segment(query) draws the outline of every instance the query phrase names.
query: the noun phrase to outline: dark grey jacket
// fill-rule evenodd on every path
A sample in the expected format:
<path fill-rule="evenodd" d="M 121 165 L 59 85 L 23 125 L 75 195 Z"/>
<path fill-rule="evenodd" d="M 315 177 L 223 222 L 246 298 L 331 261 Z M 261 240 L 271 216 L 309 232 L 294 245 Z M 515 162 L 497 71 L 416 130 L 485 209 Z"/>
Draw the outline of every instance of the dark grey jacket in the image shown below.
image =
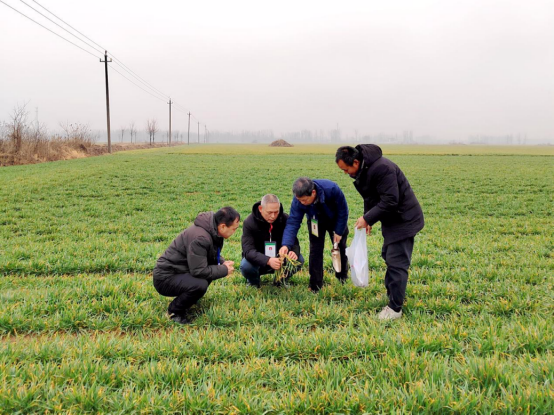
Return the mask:
<path fill-rule="evenodd" d="M 382 150 L 378 146 L 371 144 L 357 145 L 356 148 L 363 156 L 360 162 L 360 167 L 353 184 L 364 199 L 364 218 L 369 225 L 373 226 L 376 222 L 380 221 L 385 245 L 399 241 L 416 235 L 424 226 L 424 216 L 420 205 L 406 177 L 397 165 L 386 158 L 382 157 Z"/>
<path fill-rule="evenodd" d="M 228 270 L 226 266 L 218 264 L 218 252 L 220 253 L 223 246 L 224 239 L 218 235 L 213 212 L 204 212 L 199 214 L 192 225 L 177 236 L 164 253 L 158 260 L 153 272 L 154 280 L 164 280 L 176 274 L 190 274 L 194 277 L 212 281 L 227 276 Z M 220 264 L 225 260 L 220 257 Z"/>

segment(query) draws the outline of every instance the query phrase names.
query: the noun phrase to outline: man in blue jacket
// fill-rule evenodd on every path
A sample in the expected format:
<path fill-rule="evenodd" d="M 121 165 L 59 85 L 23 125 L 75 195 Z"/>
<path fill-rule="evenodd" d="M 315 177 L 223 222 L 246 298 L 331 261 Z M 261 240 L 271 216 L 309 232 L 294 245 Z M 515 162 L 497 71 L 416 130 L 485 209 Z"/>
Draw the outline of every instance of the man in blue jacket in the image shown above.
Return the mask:
<path fill-rule="evenodd" d="M 341 147 L 337 150 L 335 160 L 340 169 L 354 179 L 354 185 L 364 200 L 364 214 L 357 221 L 355 225 L 357 229 L 365 228 L 368 235 L 376 222 L 380 221 L 384 242 L 381 254 L 387 265 L 385 281 L 389 302 L 379 315 L 380 320 L 393 320 L 401 317 L 408 278 L 408 270 L 410 266 L 415 236 L 424 226 L 424 216 L 420 205 L 406 177 L 396 164 L 382 156 L 381 148 L 372 144 L 367 144 L 354 147 L 346 146 Z"/>
<path fill-rule="evenodd" d="M 345 196 L 337 184 L 329 180 L 320 179 L 312 180 L 306 177 L 300 177 L 293 183 L 293 199 L 291 204 L 290 213 L 284 232 L 282 242 L 283 247 L 279 250 L 280 255 L 286 255 L 290 249 L 294 246 L 296 237 L 304 216 L 307 216 L 310 246 L 309 261 L 309 270 L 310 278 L 309 287 L 312 292 L 316 293 L 323 287 L 323 257 L 325 238 L 325 234 L 328 233 L 333 243 L 338 245 L 341 257 L 341 273 L 335 273 L 338 280 L 343 282 L 347 279 L 348 265 L 345 251 L 348 232 L 347 224 L 349 211 Z"/>

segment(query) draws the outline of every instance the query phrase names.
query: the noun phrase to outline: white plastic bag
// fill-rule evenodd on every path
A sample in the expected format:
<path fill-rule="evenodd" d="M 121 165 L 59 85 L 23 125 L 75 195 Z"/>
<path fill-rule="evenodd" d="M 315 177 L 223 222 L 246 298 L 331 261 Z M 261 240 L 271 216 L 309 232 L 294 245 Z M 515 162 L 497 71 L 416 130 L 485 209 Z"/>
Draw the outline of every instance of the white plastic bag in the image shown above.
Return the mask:
<path fill-rule="evenodd" d="M 368 287 L 368 258 L 367 253 L 366 228 L 356 229 L 355 232 L 354 237 L 350 246 L 346 248 L 346 253 L 350 265 L 351 277 L 353 284 L 358 287 Z"/>

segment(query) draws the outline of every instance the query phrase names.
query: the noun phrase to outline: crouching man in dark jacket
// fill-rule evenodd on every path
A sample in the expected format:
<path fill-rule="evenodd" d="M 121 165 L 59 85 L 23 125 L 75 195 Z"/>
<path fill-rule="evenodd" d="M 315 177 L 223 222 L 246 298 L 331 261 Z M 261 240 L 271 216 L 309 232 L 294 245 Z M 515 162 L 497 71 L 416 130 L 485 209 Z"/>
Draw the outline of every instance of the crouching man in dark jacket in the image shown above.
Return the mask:
<path fill-rule="evenodd" d="M 240 270 L 248 284 L 260 288 L 260 275 L 273 273 L 283 265 L 277 255 L 282 245 L 283 233 L 289 216 L 283 212 L 283 208 L 277 196 L 268 193 L 258 202 L 253 205 L 252 212 L 244 221 L 242 239 L 242 254 L 243 258 L 240 265 Z M 290 278 L 294 273 L 298 272 L 305 260 L 300 253 L 300 249 L 297 237 L 288 255 L 291 259 L 300 261 L 300 265 L 289 274 L 285 275 L 285 279 Z M 282 283 L 275 281 L 276 286 Z"/>
<path fill-rule="evenodd" d="M 234 234 L 239 226 L 240 215 L 233 207 L 224 207 L 216 212 L 204 212 L 199 214 L 192 225 L 177 236 L 166 251 L 158 260 L 153 272 L 153 281 L 155 289 L 162 295 L 170 297 L 177 297 L 169 304 L 168 315 L 172 320 L 182 324 L 190 323 L 191 318 L 186 312 L 205 294 L 211 282 L 229 275 L 234 271 L 233 261 L 225 261 L 221 254 L 224 241 Z"/>
<path fill-rule="evenodd" d="M 382 156 L 381 148 L 372 144 L 340 147 L 337 151 L 335 160 L 339 168 L 354 179 L 354 185 L 364 200 L 364 215 L 359 218 L 355 225 L 357 229 L 365 228 L 368 235 L 376 222 L 380 221 L 384 242 L 381 254 L 386 263 L 385 284 L 390 303 L 379 313 L 379 319 L 386 320 L 396 319 L 401 317 L 408 277 L 408 270 L 410 266 L 415 236 L 424 226 L 424 216 L 420 205 L 406 177 L 396 164 Z"/>

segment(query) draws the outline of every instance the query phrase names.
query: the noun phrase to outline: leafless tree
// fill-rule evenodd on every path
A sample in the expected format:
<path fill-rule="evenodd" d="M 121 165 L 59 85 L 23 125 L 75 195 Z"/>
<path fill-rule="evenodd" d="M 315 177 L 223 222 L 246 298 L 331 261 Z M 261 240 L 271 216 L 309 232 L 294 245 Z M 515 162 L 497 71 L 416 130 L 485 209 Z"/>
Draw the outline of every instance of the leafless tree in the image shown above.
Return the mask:
<path fill-rule="evenodd" d="M 120 131 L 121 137 L 120 136 L 120 141 L 122 144 L 124 140 L 124 136 L 126 129 L 125 127 L 120 127 Z"/>
<path fill-rule="evenodd" d="M 36 122 L 38 123 L 34 123 L 33 127 L 29 129 L 29 137 L 35 140 L 42 139 L 47 139 L 48 135 L 48 130 L 46 124 L 44 123 Z"/>
<path fill-rule="evenodd" d="M 147 121 L 147 132 L 149 133 L 150 145 L 152 145 L 155 141 L 155 135 L 159 130 L 157 126 L 157 121 L 154 119 Z"/>
<path fill-rule="evenodd" d="M 131 137 L 131 143 L 133 143 L 133 134 L 135 137 L 135 144 L 136 142 L 136 135 L 137 131 L 135 127 L 135 123 L 133 122 L 131 122 L 130 126 L 129 124 L 129 129 Z"/>
<path fill-rule="evenodd" d="M 11 115 L 11 121 L 9 125 L 10 132 L 9 133 L 9 137 L 13 142 L 15 149 L 16 154 L 21 150 L 23 137 L 25 133 L 28 128 L 27 122 L 28 112 L 26 108 L 27 103 L 15 106 Z"/>
<path fill-rule="evenodd" d="M 77 140 L 90 143 L 94 142 L 95 138 L 92 133 L 88 124 L 72 123 L 66 122 L 65 124 L 61 123 L 59 124 L 65 133 L 66 137 L 65 138 L 69 140 Z"/>

